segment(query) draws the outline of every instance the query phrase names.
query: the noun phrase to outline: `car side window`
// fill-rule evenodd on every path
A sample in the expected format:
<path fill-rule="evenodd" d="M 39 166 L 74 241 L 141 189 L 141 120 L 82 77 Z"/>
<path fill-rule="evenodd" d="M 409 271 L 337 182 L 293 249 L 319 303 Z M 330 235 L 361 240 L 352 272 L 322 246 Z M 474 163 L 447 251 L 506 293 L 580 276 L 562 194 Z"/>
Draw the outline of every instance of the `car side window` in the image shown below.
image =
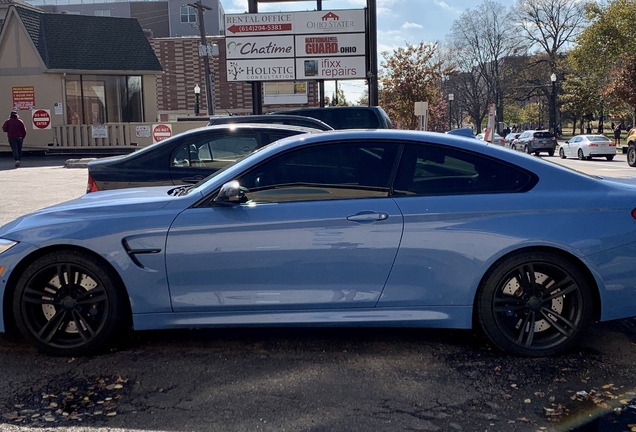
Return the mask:
<path fill-rule="evenodd" d="M 386 197 L 389 195 L 389 184 L 398 146 L 384 143 L 380 144 L 358 143 L 340 143 L 329 145 L 306 147 L 289 151 L 256 167 L 238 179 L 241 186 L 247 189 L 247 198 L 253 203 L 262 203 Z"/>
<path fill-rule="evenodd" d="M 515 167 L 479 154 L 432 145 L 417 145 L 413 144 L 405 147 L 396 176 L 394 191 L 395 195 L 448 195 L 498 193 L 523 192 L 529 190 L 536 182 L 534 175 Z"/>
<path fill-rule="evenodd" d="M 245 136 L 233 135 L 198 141 L 184 144 L 174 150 L 171 159 L 171 167 L 179 168 L 184 167 L 203 168 L 218 167 L 219 162 L 228 163 L 233 162 L 250 153 L 258 147 L 258 140 L 253 136 Z"/>

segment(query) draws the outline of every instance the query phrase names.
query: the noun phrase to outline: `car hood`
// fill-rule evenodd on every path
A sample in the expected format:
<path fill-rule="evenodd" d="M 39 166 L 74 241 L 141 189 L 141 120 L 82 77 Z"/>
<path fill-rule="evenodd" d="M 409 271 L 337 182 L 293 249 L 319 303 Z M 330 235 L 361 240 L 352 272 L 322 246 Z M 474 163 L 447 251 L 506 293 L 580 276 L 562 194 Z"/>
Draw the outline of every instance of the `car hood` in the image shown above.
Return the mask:
<path fill-rule="evenodd" d="M 66 225 L 74 225 L 79 226 L 115 223 L 116 220 L 130 220 L 133 226 L 135 219 L 143 219 L 143 216 L 151 212 L 160 210 L 177 200 L 188 201 L 183 203 L 183 209 L 196 197 L 175 197 L 168 193 L 173 187 L 156 187 L 123 189 L 86 194 L 78 198 L 49 207 L 41 209 L 21 217 L 0 227 L 0 237 L 18 241 L 22 239 L 24 233 L 40 227 L 48 227 Z"/>

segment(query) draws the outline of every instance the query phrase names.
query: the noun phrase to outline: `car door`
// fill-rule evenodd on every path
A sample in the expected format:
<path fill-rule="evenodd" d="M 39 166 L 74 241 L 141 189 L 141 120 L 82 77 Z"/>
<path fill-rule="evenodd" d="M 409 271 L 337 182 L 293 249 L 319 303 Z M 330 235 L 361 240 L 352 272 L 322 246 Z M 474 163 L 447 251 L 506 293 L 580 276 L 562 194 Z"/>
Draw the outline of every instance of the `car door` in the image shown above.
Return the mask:
<path fill-rule="evenodd" d="M 562 144 L 564 147 L 564 152 L 567 157 L 577 157 L 578 144 L 581 138 L 579 137 L 574 137 L 569 140 L 566 143 Z"/>
<path fill-rule="evenodd" d="M 253 168 L 237 178 L 246 191 L 247 203 L 234 206 L 211 205 L 211 197 L 199 206 L 186 210 L 176 218 L 168 234 L 166 249 L 166 261 L 173 307 L 174 311 L 271 310 L 372 307 L 377 303 L 394 261 L 402 235 L 403 219 L 397 205 L 389 196 L 389 185 L 398 146 L 386 143 L 345 143 L 300 148 L 275 157 Z"/>

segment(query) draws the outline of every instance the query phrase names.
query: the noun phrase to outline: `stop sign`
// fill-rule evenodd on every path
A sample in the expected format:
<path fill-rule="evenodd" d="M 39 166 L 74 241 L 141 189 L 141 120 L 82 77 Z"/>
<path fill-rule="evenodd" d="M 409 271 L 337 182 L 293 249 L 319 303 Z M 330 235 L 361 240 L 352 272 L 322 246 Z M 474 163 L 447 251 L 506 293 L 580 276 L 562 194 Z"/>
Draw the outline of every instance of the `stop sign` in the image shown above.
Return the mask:
<path fill-rule="evenodd" d="M 51 121 L 50 110 L 41 109 L 37 109 L 32 112 L 32 116 L 33 128 L 37 130 L 44 129 L 51 129 Z"/>
<path fill-rule="evenodd" d="M 172 129 L 171 124 L 154 124 L 152 130 L 152 138 L 154 143 L 158 142 L 171 137 L 172 135 Z"/>

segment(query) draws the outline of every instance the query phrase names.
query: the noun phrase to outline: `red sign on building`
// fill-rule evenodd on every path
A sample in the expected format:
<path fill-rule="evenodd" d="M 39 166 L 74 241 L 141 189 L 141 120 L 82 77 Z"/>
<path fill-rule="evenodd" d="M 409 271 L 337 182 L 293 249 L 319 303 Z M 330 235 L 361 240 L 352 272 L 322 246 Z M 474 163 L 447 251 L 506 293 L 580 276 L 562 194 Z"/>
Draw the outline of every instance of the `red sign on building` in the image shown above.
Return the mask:
<path fill-rule="evenodd" d="M 153 143 L 155 143 L 171 137 L 172 135 L 172 128 L 171 124 L 154 124 L 152 130 L 152 135 Z"/>
<path fill-rule="evenodd" d="M 34 86 L 17 86 L 12 88 L 12 92 L 13 108 L 16 110 L 29 110 L 35 107 L 35 97 Z"/>
<path fill-rule="evenodd" d="M 50 110 L 39 109 L 33 111 L 32 117 L 33 125 L 33 129 L 39 130 L 46 129 L 51 129 L 51 119 Z"/>

